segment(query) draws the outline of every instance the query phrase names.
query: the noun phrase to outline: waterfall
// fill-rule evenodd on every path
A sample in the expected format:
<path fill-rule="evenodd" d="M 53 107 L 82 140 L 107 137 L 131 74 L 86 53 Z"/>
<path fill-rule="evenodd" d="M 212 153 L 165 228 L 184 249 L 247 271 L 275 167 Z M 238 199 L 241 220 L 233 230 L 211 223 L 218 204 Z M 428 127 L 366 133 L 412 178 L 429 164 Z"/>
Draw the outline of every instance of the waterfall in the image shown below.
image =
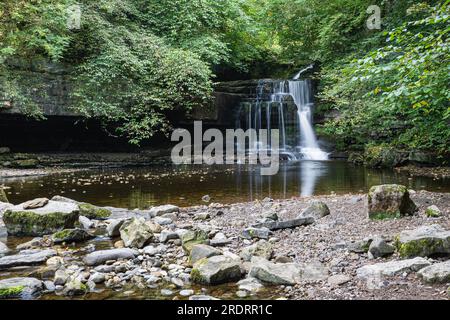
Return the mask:
<path fill-rule="evenodd" d="M 237 120 L 237 127 L 248 129 L 279 129 L 280 148 L 279 152 L 281 157 L 287 160 L 296 160 L 300 159 L 311 160 L 327 160 L 328 156 L 326 152 L 322 151 L 319 147 L 312 123 L 312 119 L 313 103 L 311 91 L 311 80 L 260 80 L 256 89 L 256 98 L 242 103 L 239 109 Z M 253 146 L 249 146 L 249 152 L 257 152 L 261 146 L 257 144 Z"/>

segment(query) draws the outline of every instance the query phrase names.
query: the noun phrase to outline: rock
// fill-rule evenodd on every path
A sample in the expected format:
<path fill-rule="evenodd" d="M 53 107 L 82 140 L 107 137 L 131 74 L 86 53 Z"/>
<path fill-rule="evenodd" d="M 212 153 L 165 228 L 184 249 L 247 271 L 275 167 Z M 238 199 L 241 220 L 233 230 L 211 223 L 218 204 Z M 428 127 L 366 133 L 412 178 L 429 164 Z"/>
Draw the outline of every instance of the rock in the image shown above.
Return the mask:
<path fill-rule="evenodd" d="M 415 272 L 432 264 L 426 259 L 419 257 L 417 257 L 413 259 L 395 261 L 391 261 L 383 263 L 379 263 L 371 265 L 364 266 L 357 269 L 357 278 L 367 278 L 379 276 L 391 276 L 398 275 L 404 273 Z"/>
<path fill-rule="evenodd" d="M 146 254 L 151 255 L 149 256 L 154 256 L 155 254 L 159 253 L 159 250 L 156 248 L 152 246 L 147 246 L 143 249 L 143 253 Z"/>
<path fill-rule="evenodd" d="M 47 205 L 49 201 L 49 199 L 47 198 L 36 198 L 36 199 L 25 202 L 22 204 L 23 208 L 23 209 L 27 210 L 41 208 Z"/>
<path fill-rule="evenodd" d="M 52 237 L 36 237 L 29 241 L 21 244 L 17 245 L 16 249 L 19 250 L 24 250 L 34 248 L 45 247 L 49 247 L 54 244 L 51 238 Z"/>
<path fill-rule="evenodd" d="M 0 203 L 9 203 L 7 196 L 3 188 L 1 186 L 0 188 Z"/>
<path fill-rule="evenodd" d="M 43 282 L 45 290 L 48 292 L 53 292 L 57 289 L 56 288 L 55 284 L 51 281 L 47 281 L 49 280 Z"/>
<path fill-rule="evenodd" d="M 107 227 L 108 228 L 106 228 L 108 236 L 111 237 L 116 237 L 120 235 L 120 228 L 124 222 L 126 220 L 120 219 L 111 219 L 106 221 L 108 222 Z"/>
<path fill-rule="evenodd" d="M 20 160 L 16 160 L 13 162 L 13 166 L 14 168 L 29 169 L 36 168 L 39 164 L 39 160 L 35 159 L 18 159 Z"/>
<path fill-rule="evenodd" d="M 9 147 L 0 147 L 0 154 L 6 154 L 11 152 Z"/>
<path fill-rule="evenodd" d="M 79 203 L 80 215 L 84 216 L 90 219 L 94 219 L 99 220 L 106 219 L 111 215 L 111 211 L 109 209 L 98 207 L 88 203 Z"/>
<path fill-rule="evenodd" d="M 180 295 L 184 297 L 188 297 L 194 295 L 194 290 L 190 289 L 185 289 L 187 290 L 181 290 L 179 293 Z"/>
<path fill-rule="evenodd" d="M 55 244 L 66 242 L 65 243 L 81 242 L 94 238 L 95 236 L 82 229 L 77 228 L 75 229 L 67 229 L 57 232 L 52 235 L 52 239 Z"/>
<path fill-rule="evenodd" d="M 265 287 L 255 278 L 250 277 L 248 278 L 240 280 L 237 284 L 239 289 L 239 290 L 243 290 L 252 293 L 257 293 L 263 289 Z"/>
<path fill-rule="evenodd" d="M 193 267 L 191 273 L 191 280 L 196 283 L 211 285 L 216 285 L 224 283 L 236 281 L 241 278 L 241 270 L 240 261 L 223 255 L 219 255 L 208 258 L 202 259 L 196 262 Z"/>
<path fill-rule="evenodd" d="M 337 274 L 339 275 L 334 275 L 329 277 L 327 281 L 332 286 L 339 286 L 351 281 L 351 278 L 349 276 L 342 274 Z"/>
<path fill-rule="evenodd" d="M 209 258 L 209 257 L 221 255 L 222 253 L 221 251 L 215 248 L 208 245 L 202 244 L 197 244 L 193 246 L 192 247 L 189 257 L 189 265 L 193 265 L 198 261 L 204 258 Z"/>
<path fill-rule="evenodd" d="M 328 207 L 324 202 L 318 201 L 314 201 L 310 206 L 303 211 L 302 211 L 298 217 L 298 218 L 302 218 L 311 217 L 317 220 L 324 217 L 328 215 L 330 215 L 330 211 Z"/>
<path fill-rule="evenodd" d="M 50 258 L 46 261 L 46 265 L 48 266 L 56 269 L 63 265 L 64 265 L 64 260 L 63 258 L 58 256 L 55 256 Z"/>
<path fill-rule="evenodd" d="M 269 229 L 265 227 L 258 228 L 254 227 L 251 227 L 244 229 L 242 233 L 242 237 L 246 239 L 251 239 L 255 238 L 262 239 L 268 239 L 271 233 Z"/>
<path fill-rule="evenodd" d="M 430 283 L 449 283 L 450 281 L 450 260 L 446 260 L 448 261 L 437 263 L 419 270 L 418 274 L 425 282 Z"/>
<path fill-rule="evenodd" d="M 69 278 L 69 276 L 65 270 L 63 269 L 59 269 L 55 272 L 54 279 L 54 284 L 57 285 L 61 285 L 61 286 L 65 285 Z"/>
<path fill-rule="evenodd" d="M 0 280 L 0 299 L 4 299 L 19 298 L 25 299 L 29 298 L 43 290 L 43 282 L 37 279 L 28 277 L 19 277 L 15 278 L 11 278 Z"/>
<path fill-rule="evenodd" d="M 272 210 L 270 210 L 263 213 L 263 218 L 268 220 L 277 221 L 279 220 L 279 218 L 276 211 Z"/>
<path fill-rule="evenodd" d="M 95 272 L 90 276 L 89 280 L 95 283 L 95 284 L 99 284 L 105 282 L 105 276 L 104 274 L 99 272 Z"/>
<path fill-rule="evenodd" d="M 63 291 L 62 289 L 62 294 L 66 296 L 72 296 L 81 295 L 85 294 L 89 292 L 89 289 L 80 279 L 76 278 L 71 278 L 65 285 Z"/>
<path fill-rule="evenodd" d="M 79 204 L 79 202 L 75 200 L 65 197 L 57 195 L 51 198 L 52 201 L 62 202 L 75 204 Z"/>
<path fill-rule="evenodd" d="M 0 256 L 8 253 L 10 250 L 4 243 L 0 241 Z"/>
<path fill-rule="evenodd" d="M 0 258 L 0 270 L 20 266 L 29 266 L 38 265 L 43 263 L 47 261 L 51 257 L 57 255 L 57 251 L 50 249 L 45 250 L 26 250 L 22 251 L 15 255 L 11 255 Z"/>
<path fill-rule="evenodd" d="M 142 248 L 153 236 L 153 232 L 152 234 L 150 227 L 146 223 L 144 218 L 132 218 L 132 219 L 125 221 L 120 228 L 120 236 L 124 243 L 126 247 Z"/>
<path fill-rule="evenodd" d="M 302 218 L 298 218 L 290 220 L 280 221 L 275 221 L 259 223 L 252 226 L 255 228 L 266 228 L 273 231 L 276 230 L 282 229 L 295 228 L 301 226 L 308 225 L 314 223 L 314 218 L 310 217 L 306 217 Z"/>
<path fill-rule="evenodd" d="M 7 212 L 5 211 L 14 207 L 14 205 L 9 203 L 3 202 L 0 201 L 0 220 L 4 212 Z M 0 222 L 1 224 L 1 219 Z M 3 225 L 2 223 L 1 225 Z"/>
<path fill-rule="evenodd" d="M 181 279 L 173 277 L 172 279 L 171 277 L 171 281 L 173 285 L 174 284 L 177 288 L 182 288 L 184 286 L 184 282 Z"/>
<path fill-rule="evenodd" d="M 146 221 L 146 223 L 149 227 L 152 233 L 160 233 L 162 232 L 162 228 L 160 224 L 149 221 Z"/>
<path fill-rule="evenodd" d="M 189 300 L 195 301 L 210 300 L 220 300 L 220 299 L 207 295 L 193 295 L 189 297 Z"/>
<path fill-rule="evenodd" d="M 154 218 L 154 222 L 161 226 L 169 225 L 173 223 L 173 220 L 171 218 L 161 217 L 163 216 L 158 216 Z"/>
<path fill-rule="evenodd" d="M 300 281 L 300 276 L 301 270 L 299 265 L 293 263 L 277 264 L 270 262 L 265 259 L 260 257 L 254 256 L 251 261 L 251 268 L 249 274 L 250 277 L 253 277 L 262 281 L 269 284 L 280 285 L 294 285 Z"/>
<path fill-rule="evenodd" d="M 121 240 L 114 242 L 114 248 L 125 248 L 125 245 L 123 241 Z"/>
<path fill-rule="evenodd" d="M 261 240 L 256 243 L 242 249 L 240 255 L 241 258 L 245 261 L 251 261 L 252 257 L 255 256 L 261 257 L 267 260 L 271 259 L 273 255 L 273 245 L 265 240 Z"/>
<path fill-rule="evenodd" d="M 302 281 L 312 282 L 324 280 L 328 278 L 328 269 L 321 263 L 317 261 L 313 261 L 315 262 L 307 263 L 300 265 L 301 270 L 300 275 Z"/>
<path fill-rule="evenodd" d="M 189 253 L 194 245 L 199 244 L 207 244 L 209 243 L 209 239 L 208 235 L 205 231 L 197 230 L 189 230 L 191 231 L 184 232 L 181 234 L 179 234 L 182 242 L 182 246 L 185 251 Z"/>
<path fill-rule="evenodd" d="M 370 190 L 368 196 L 368 215 L 370 219 L 399 218 L 406 215 L 413 215 L 417 210 L 417 208 L 413 201 L 410 199 L 408 190 L 405 186 L 401 185 L 389 184 L 391 185 L 383 185 L 373 186 Z"/>
<path fill-rule="evenodd" d="M 74 225 L 78 220 L 79 215 L 78 206 L 74 204 L 53 201 L 49 201 L 45 207 L 31 210 L 25 210 L 22 204 L 18 205 L 6 210 L 3 216 L 3 220 L 6 226 L 9 235 L 18 236 L 40 236 L 57 232 L 66 229 L 74 228 Z"/>
<path fill-rule="evenodd" d="M 131 259 L 135 258 L 138 254 L 138 252 L 134 250 L 127 248 L 121 248 L 123 249 L 118 249 L 102 250 L 93 252 L 85 256 L 84 261 L 87 265 L 98 265 L 111 260 L 127 259 Z"/>
<path fill-rule="evenodd" d="M 433 218 L 440 217 L 442 214 L 440 210 L 436 205 L 432 205 L 427 208 L 425 212 L 426 216 L 429 217 Z"/>
<path fill-rule="evenodd" d="M 450 231 L 447 231 L 437 224 L 429 226 L 423 226 L 413 230 L 406 230 L 400 233 L 400 234 L 396 239 L 396 245 L 401 257 L 411 257 L 420 256 L 424 257 L 438 254 L 445 255 L 450 255 Z"/>
<path fill-rule="evenodd" d="M 168 289 L 162 289 L 161 291 L 161 295 L 164 296 L 171 296 L 173 295 L 173 291 Z"/>
<path fill-rule="evenodd" d="M 203 220 L 201 221 L 207 220 L 211 218 L 210 214 L 207 212 L 200 212 L 195 214 L 193 219 L 196 220 Z"/>
<path fill-rule="evenodd" d="M 78 221 L 80 225 L 83 229 L 88 230 L 94 228 L 95 224 L 95 223 L 88 218 L 84 216 L 79 216 L 79 220 Z"/>
<path fill-rule="evenodd" d="M 205 195 L 202 197 L 202 201 L 205 202 L 209 202 L 211 199 L 209 195 Z"/>
<path fill-rule="evenodd" d="M 232 240 L 227 238 L 225 235 L 225 234 L 218 232 L 210 241 L 210 245 L 213 246 L 218 247 L 225 246 L 232 243 Z"/>
<path fill-rule="evenodd" d="M 275 256 L 274 262 L 277 263 L 292 263 L 293 261 L 293 259 L 289 257 L 285 256 L 277 256 L 276 258 Z"/>
<path fill-rule="evenodd" d="M 348 250 L 352 252 L 359 253 L 364 253 L 368 252 L 372 239 L 370 238 L 364 238 L 366 239 L 350 242 L 348 245 Z"/>
<path fill-rule="evenodd" d="M 244 298 L 248 296 L 248 295 L 247 291 L 242 290 L 238 290 L 236 293 L 236 296 L 239 298 Z"/>
<path fill-rule="evenodd" d="M 395 251 L 395 247 L 392 245 L 387 243 L 384 239 L 380 237 L 375 237 L 377 238 L 374 238 L 369 247 L 368 251 L 374 258 L 383 257 L 393 254 Z"/>
<path fill-rule="evenodd" d="M 152 218 L 157 216 L 161 216 L 167 213 L 178 213 L 179 211 L 179 207 L 172 205 L 168 204 L 170 205 L 166 205 L 158 206 L 154 207 L 149 210 L 149 217 Z"/>
<path fill-rule="evenodd" d="M 168 241 L 168 240 L 175 239 L 179 239 L 179 236 L 177 232 L 167 230 L 163 230 L 160 234 L 160 235 L 159 239 L 161 243 L 164 243 Z"/>

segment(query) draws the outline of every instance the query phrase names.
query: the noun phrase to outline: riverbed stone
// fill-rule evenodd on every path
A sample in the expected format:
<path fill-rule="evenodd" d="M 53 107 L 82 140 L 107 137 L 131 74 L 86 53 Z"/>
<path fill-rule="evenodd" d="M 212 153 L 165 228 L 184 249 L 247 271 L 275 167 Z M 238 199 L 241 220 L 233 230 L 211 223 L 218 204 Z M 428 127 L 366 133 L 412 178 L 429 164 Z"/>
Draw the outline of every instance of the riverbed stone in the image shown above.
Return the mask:
<path fill-rule="evenodd" d="M 120 228 L 120 236 L 124 243 L 126 247 L 140 248 L 144 247 L 145 244 L 150 241 L 153 236 L 153 234 L 150 228 L 146 223 L 145 218 L 132 218 L 132 219 L 125 221 Z"/>
<path fill-rule="evenodd" d="M 76 229 L 65 229 L 61 231 L 57 232 L 52 235 L 52 239 L 55 244 L 64 243 L 83 242 L 91 239 L 96 237 L 85 230 L 78 228 L 74 228 Z"/>
<path fill-rule="evenodd" d="M 7 196 L 3 188 L 1 186 L 0 188 L 0 203 L 9 203 Z"/>
<path fill-rule="evenodd" d="M 153 219 L 153 220 L 155 223 L 161 226 L 165 226 L 169 225 L 173 223 L 173 220 L 170 218 L 159 216 L 158 216 Z"/>
<path fill-rule="evenodd" d="M 425 212 L 426 216 L 432 218 L 436 218 L 441 216 L 442 214 L 441 210 L 435 205 L 428 206 Z"/>
<path fill-rule="evenodd" d="M 108 261 L 123 259 L 131 259 L 135 258 L 138 254 L 137 250 L 133 250 L 128 248 L 122 248 L 120 249 L 113 249 L 96 251 L 89 254 L 85 256 L 84 261 L 87 265 L 99 265 L 104 263 Z"/>
<path fill-rule="evenodd" d="M 273 244 L 269 242 L 264 240 L 261 240 L 256 243 L 249 246 L 243 248 L 240 253 L 240 257 L 245 261 L 251 261 L 252 257 L 254 256 L 258 256 L 266 259 L 269 260 L 272 258 L 274 252 L 273 248 Z"/>
<path fill-rule="evenodd" d="M 79 220 L 78 221 L 81 227 L 85 230 L 89 230 L 95 227 L 95 223 L 88 218 L 84 216 L 79 216 Z"/>
<path fill-rule="evenodd" d="M 249 227 L 245 228 L 242 232 L 242 237 L 250 240 L 255 238 L 258 239 L 268 239 L 271 233 L 268 227 Z"/>
<path fill-rule="evenodd" d="M 168 205 L 157 206 L 150 209 L 148 213 L 150 218 L 156 217 L 157 216 L 161 216 L 167 213 L 178 213 L 179 211 L 179 207 L 177 206 L 168 204 Z"/>
<path fill-rule="evenodd" d="M 220 247 L 228 245 L 232 243 L 232 240 L 226 237 L 226 235 L 220 232 L 219 231 L 210 241 L 210 245 L 216 247 Z"/>
<path fill-rule="evenodd" d="M 406 186 L 393 184 L 389 184 L 385 185 L 380 185 L 371 187 L 368 196 L 368 215 L 370 219 L 386 219 L 399 218 L 406 215 L 413 215 L 417 210 L 415 203 L 410 198 L 408 190 Z"/>
<path fill-rule="evenodd" d="M 418 274 L 425 282 L 430 283 L 449 283 L 450 281 L 450 260 L 447 260 L 447 261 L 439 263 L 434 264 L 430 266 L 424 268 L 419 271 Z"/>
<path fill-rule="evenodd" d="M 177 232 L 168 230 L 164 230 L 160 233 L 159 240 L 162 244 L 163 243 L 167 242 L 168 240 L 179 239 L 179 236 Z"/>
<path fill-rule="evenodd" d="M 254 256 L 251 261 L 251 268 L 249 274 L 250 277 L 253 277 L 265 283 L 277 285 L 294 285 L 300 281 L 300 273 L 301 271 L 300 266 L 294 263 L 286 263 L 282 264 L 278 263 L 273 263 L 265 259 L 260 257 Z"/>
<path fill-rule="evenodd" d="M 450 255 L 450 230 L 446 230 L 439 225 L 435 224 L 430 226 L 422 226 L 413 230 L 406 230 L 400 233 L 396 240 L 396 245 L 401 257 L 411 257 L 420 256 L 424 257 L 436 255 Z"/>
<path fill-rule="evenodd" d="M 339 286 L 349 282 L 352 279 L 348 276 L 343 274 L 338 274 L 336 275 L 330 276 L 327 281 L 331 286 Z"/>
<path fill-rule="evenodd" d="M 22 205 L 23 207 L 23 209 L 28 210 L 34 209 L 41 208 L 47 205 L 49 201 L 49 199 L 47 198 L 37 198 L 32 200 L 24 202 Z"/>
<path fill-rule="evenodd" d="M 348 244 L 348 250 L 352 252 L 359 253 L 364 253 L 368 252 L 370 245 L 373 240 L 372 238 L 365 238 L 361 240 L 352 241 L 349 243 Z"/>
<path fill-rule="evenodd" d="M 23 298 L 30 298 L 34 295 L 42 291 L 44 287 L 43 282 L 35 278 L 27 277 L 18 277 L 14 278 L 11 278 L 0 280 L 0 299 Z"/>
<path fill-rule="evenodd" d="M 110 216 L 112 212 L 109 209 L 95 206 L 91 204 L 87 203 L 79 203 L 80 215 L 88 218 L 91 219 L 101 220 L 106 219 Z"/>
<path fill-rule="evenodd" d="M 314 223 L 314 218 L 312 217 L 301 217 L 303 218 L 298 218 L 289 220 L 279 221 L 271 221 L 260 223 L 253 225 L 254 228 L 266 228 L 272 231 L 276 230 L 285 229 L 296 228 L 296 227 L 308 225 Z"/>
<path fill-rule="evenodd" d="M 370 244 L 368 251 L 370 255 L 374 258 L 384 257 L 393 254 L 395 251 L 395 247 L 389 243 L 381 237 L 375 237 Z"/>
<path fill-rule="evenodd" d="M 9 235 L 18 236 L 40 236 L 48 234 L 52 234 L 61 230 L 73 228 L 79 217 L 79 209 L 77 205 L 73 204 L 53 201 L 49 201 L 45 207 L 35 209 L 27 210 L 23 208 L 23 204 L 18 205 L 6 210 L 3 216 L 3 220 L 6 226 Z"/>
<path fill-rule="evenodd" d="M 313 261 L 308 263 L 300 264 L 300 277 L 302 281 L 311 282 L 320 281 L 324 280 L 328 278 L 328 273 L 329 273 L 328 269 L 325 265 L 318 261 Z"/>
<path fill-rule="evenodd" d="M 207 232 L 206 232 L 202 230 L 190 230 L 179 234 L 182 242 L 182 246 L 184 250 L 188 253 L 191 251 L 193 246 L 199 244 L 209 244 L 209 238 Z"/>
<path fill-rule="evenodd" d="M 92 274 L 89 279 L 96 284 L 99 284 L 105 282 L 105 274 L 100 272 L 96 272 Z"/>
<path fill-rule="evenodd" d="M 425 267 L 426 267 L 432 264 L 426 259 L 421 257 L 417 257 L 412 259 L 384 262 L 386 263 L 380 263 L 369 265 L 364 266 L 357 269 L 357 278 L 369 278 L 379 276 L 391 276 L 398 275 L 403 273 L 416 272 Z"/>
<path fill-rule="evenodd" d="M 66 296 L 74 296 L 81 295 L 85 294 L 89 292 L 89 290 L 88 286 L 81 281 L 82 280 L 77 277 L 71 277 L 64 286 L 63 291 L 62 289 L 62 294 Z"/>
<path fill-rule="evenodd" d="M 5 256 L 0 258 L 0 269 L 5 269 L 20 266 L 29 266 L 38 265 L 44 263 L 47 259 L 58 254 L 54 249 L 40 250 L 32 249 L 34 250 L 24 250 L 14 255 Z"/>
<path fill-rule="evenodd" d="M 263 289 L 265 287 L 264 286 L 258 279 L 251 277 L 249 277 L 241 280 L 237 283 L 239 290 L 243 290 L 252 293 L 257 293 Z"/>
<path fill-rule="evenodd" d="M 322 218 L 328 215 L 330 215 L 330 211 L 328 206 L 327 205 L 327 204 L 321 201 L 314 201 L 303 211 L 302 211 L 298 217 L 298 218 L 302 218 L 311 217 L 317 220 Z"/>
<path fill-rule="evenodd" d="M 57 270 L 56 270 L 53 281 L 55 285 L 59 285 L 61 286 L 65 285 L 69 278 L 69 274 L 67 273 L 65 269 L 59 269 Z"/>
<path fill-rule="evenodd" d="M 189 257 L 189 265 L 193 265 L 198 261 L 204 258 L 208 258 L 214 256 L 221 255 L 222 253 L 221 251 L 211 246 L 203 244 L 197 244 L 193 246 L 192 247 Z"/>
<path fill-rule="evenodd" d="M 191 280 L 196 283 L 210 285 L 216 285 L 224 283 L 236 281 L 241 278 L 241 268 L 240 261 L 223 255 L 218 255 L 208 258 L 204 258 L 196 262 L 193 267 L 191 273 Z"/>
<path fill-rule="evenodd" d="M 21 244 L 17 245 L 16 248 L 18 250 L 24 250 L 28 249 L 45 247 L 49 247 L 54 244 L 50 236 L 45 236 L 43 237 L 36 237 L 31 240 Z"/>
<path fill-rule="evenodd" d="M 120 236 L 120 228 L 124 222 L 126 220 L 124 219 L 110 219 L 108 220 L 107 221 L 107 225 L 106 230 L 109 237 L 115 237 Z"/>
<path fill-rule="evenodd" d="M 0 241 L 0 256 L 1 256 L 8 253 L 10 250 L 7 246 L 7 245 Z"/>

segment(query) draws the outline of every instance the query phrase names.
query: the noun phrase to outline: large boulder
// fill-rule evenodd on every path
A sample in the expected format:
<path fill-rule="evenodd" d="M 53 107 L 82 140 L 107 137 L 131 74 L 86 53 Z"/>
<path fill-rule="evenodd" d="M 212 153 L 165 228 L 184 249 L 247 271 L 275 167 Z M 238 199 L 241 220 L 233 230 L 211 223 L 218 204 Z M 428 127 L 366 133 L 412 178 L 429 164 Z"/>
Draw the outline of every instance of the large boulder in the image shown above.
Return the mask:
<path fill-rule="evenodd" d="M 78 221 L 79 213 L 78 205 L 70 203 L 59 202 L 53 201 L 49 201 L 48 204 L 43 207 L 35 209 L 24 209 L 23 204 L 15 206 L 6 210 L 3 216 L 3 220 L 6 226 L 9 235 L 18 236 L 40 236 L 54 233 L 66 229 L 74 228 L 74 224 Z"/>
<path fill-rule="evenodd" d="M 110 210 L 106 208 L 98 207 L 88 203 L 79 203 L 80 213 L 80 215 L 84 216 L 90 219 L 95 219 L 99 220 L 106 219 L 111 215 L 111 210 Z"/>
<path fill-rule="evenodd" d="M 437 224 L 429 226 L 423 226 L 413 230 L 406 230 L 400 233 L 400 234 L 396 239 L 396 245 L 401 257 L 410 257 L 421 256 L 423 257 L 435 255 L 450 255 L 450 231 L 447 231 Z"/>
<path fill-rule="evenodd" d="M 66 229 L 53 234 L 52 237 L 53 242 L 56 244 L 65 242 L 66 243 L 81 242 L 94 238 L 95 236 L 82 229 L 77 228 L 75 229 Z"/>
<path fill-rule="evenodd" d="M 251 261 L 251 270 L 250 268 L 249 276 L 269 284 L 280 285 L 294 285 L 301 281 L 301 270 L 300 266 L 294 263 L 273 263 L 265 259 L 260 257 L 254 256 Z"/>
<path fill-rule="evenodd" d="M 118 249 L 102 250 L 93 252 L 85 256 L 84 261 L 86 264 L 91 266 L 95 265 L 99 265 L 107 261 L 112 260 L 127 259 L 131 259 L 135 258 L 138 254 L 137 250 L 133 250 L 128 248 L 122 248 Z"/>
<path fill-rule="evenodd" d="M 322 218 L 328 215 L 330 215 L 330 211 L 328 207 L 324 202 L 320 201 L 314 201 L 310 206 L 303 211 L 302 211 L 298 217 L 298 218 L 302 218 L 311 217 L 317 220 L 318 219 Z"/>
<path fill-rule="evenodd" d="M 144 247 L 144 246 L 153 236 L 151 229 L 146 223 L 145 218 L 133 218 L 124 222 L 120 228 L 120 236 L 124 243 L 126 247 L 140 248 Z"/>
<path fill-rule="evenodd" d="M 208 258 L 214 256 L 221 255 L 222 253 L 221 251 L 215 248 L 208 245 L 202 244 L 197 244 L 192 247 L 189 257 L 189 261 L 190 265 L 194 264 L 198 261 L 204 258 Z"/>
<path fill-rule="evenodd" d="M 420 257 L 415 257 L 417 258 L 412 259 L 384 262 L 386 263 L 380 263 L 369 265 L 364 266 L 357 269 L 357 276 L 360 278 L 368 278 L 380 276 L 393 276 L 401 274 L 405 272 L 407 273 L 417 271 L 432 264 L 424 258 Z"/>
<path fill-rule="evenodd" d="M 19 298 L 25 299 L 30 298 L 44 289 L 43 282 L 37 279 L 28 277 L 19 277 L 15 278 L 11 278 L 0 280 L 0 299 L 4 299 Z"/>
<path fill-rule="evenodd" d="M 380 219 L 399 218 L 406 215 L 413 215 L 417 210 L 417 208 L 413 201 L 410 199 L 408 190 L 406 186 L 393 184 L 383 185 L 374 186 L 369 190 L 368 199 L 368 215 L 370 219 Z"/>
<path fill-rule="evenodd" d="M 0 258 L 0 270 L 20 266 L 29 266 L 38 265 L 46 262 L 49 258 L 57 255 L 57 251 L 50 249 L 44 250 L 34 249 L 32 250 L 24 250 L 15 255 L 11 255 Z"/>
<path fill-rule="evenodd" d="M 450 281 L 450 260 L 440 263 L 434 264 L 430 266 L 424 268 L 419 271 L 418 274 L 425 282 L 430 283 L 449 283 Z"/>
<path fill-rule="evenodd" d="M 228 256 L 223 255 L 219 255 L 208 258 L 202 259 L 196 262 L 193 267 L 191 273 L 191 278 L 193 282 L 201 284 L 212 285 L 216 285 L 224 283 L 236 281 L 240 279 L 242 274 L 240 260 L 238 259 L 234 259 Z"/>

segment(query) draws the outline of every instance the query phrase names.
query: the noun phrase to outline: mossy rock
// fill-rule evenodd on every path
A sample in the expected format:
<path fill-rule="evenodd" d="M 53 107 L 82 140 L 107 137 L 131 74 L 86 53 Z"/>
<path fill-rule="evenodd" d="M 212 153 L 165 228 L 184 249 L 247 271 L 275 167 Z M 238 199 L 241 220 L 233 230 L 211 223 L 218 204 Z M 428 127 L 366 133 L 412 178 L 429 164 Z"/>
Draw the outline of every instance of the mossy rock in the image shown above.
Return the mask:
<path fill-rule="evenodd" d="M 39 160 L 35 159 L 27 159 L 23 160 L 17 160 L 13 162 L 12 162 L 11 166 L 15 168 L 19 168 L 26 169 L 36 168 L 39 164 Z"/>
<path fill-rule="evenodd" d="M 52 235 L 52 239 L 54 243 L 60 243 L 67 242 L 65 243 L 82 242 L 93 238 L 95 237 L 86 231 L 78 228 L 74 228 L 76 229 L 67 229 L 57 232 Z"/>
<path fill-rule="evenodd" d="M 427 217 L 434 218 L 440 217 L 442 214 L 438 207 L 434 205 L 431 206 L 430 206 L 426 209 L 425 213 Z"/>
<path fill-rule="evenodd" d="M 400 256 L 405 258 L 421 256 L 422 257 L 427 257 L 437 255 L 441 255 L 450 256 L 450 231 L 447 231 L 438 225 L 433 225 L 431 226 L 423 226 L 413 230 L 406 230 L 400 233 L 395 239 L 395 246 L 396 246 Z"/>
<path fill-rule="evenodd" d="M 393 184 L 386 185 L 373 186 L 369 191 L 368 196 L 368 215 L 370 219 L 378 220 L 399 218 L 406 215 L 412 215 L 417 211 L 417 207 L 414 202 L 410 199 L 408 190 L 406 186 Z"/>
<path fill-rule="evenodd" d="M 80 211 L 80 215 L 84 216 L 90 219 L 95 219 L 99 220 L 106 219 L 111 215 L 111 211 L 109 209 L 98 207 L 88 203 L 80 203 L 79 206 Z"/>
<path fill-rule="evenodd" d="M 0 202 L 9 203 L 7 196 L 3 188 L 0 187 Z"/>
<path fill-rule="evenodd" d="M 17 298 L 21 296 L 24 289 L 24 286 L 15 286 L 17 287 L 1 288 L 0 289 L 0 299 L 4 299 Z"/>
<path fill-rule="evenodd" d="M 189 231 L 184 234 L 181 238 L 182 244 L 183 249 L 188 253 L 190 253 L 194 245 L 203 244 L 208 244 L 209 242 L 209 238 L 207 233 L 203 231 L 198 230 L 196 231 Z"/>

